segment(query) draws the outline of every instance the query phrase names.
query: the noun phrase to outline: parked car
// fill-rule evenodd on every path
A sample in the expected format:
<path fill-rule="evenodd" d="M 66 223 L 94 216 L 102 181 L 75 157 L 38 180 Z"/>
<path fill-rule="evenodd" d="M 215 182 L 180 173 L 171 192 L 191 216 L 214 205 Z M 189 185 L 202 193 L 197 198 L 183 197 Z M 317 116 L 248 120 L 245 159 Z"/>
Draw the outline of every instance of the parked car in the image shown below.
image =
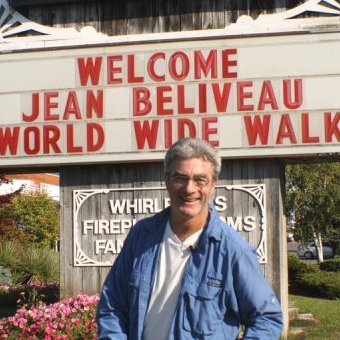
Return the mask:
<path fill-rule="evenodd" d="M 304 246 L 300 244 L 297 250 L 297 255 L 302 258 L 309 259 L 317 258 L 317 253 L 315 248 L 315 244 L 314 242 L 310 242 L 310 243 Z M 334 253 L 332 246 L 331 246 L 327 244 L 323 244 L 323 252 L 324 258 L 329 258 L 333 257 Z"/>

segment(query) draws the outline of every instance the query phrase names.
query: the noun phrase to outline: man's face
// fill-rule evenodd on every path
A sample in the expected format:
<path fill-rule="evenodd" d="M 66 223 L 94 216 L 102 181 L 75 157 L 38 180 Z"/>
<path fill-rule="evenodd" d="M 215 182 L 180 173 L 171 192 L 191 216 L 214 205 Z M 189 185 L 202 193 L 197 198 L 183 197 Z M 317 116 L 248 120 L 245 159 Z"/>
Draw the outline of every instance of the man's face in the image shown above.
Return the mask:
<path fill-rule="evenodd" d="M 176 160 L 173 165 L 171 174 L 166 177 L 166 186 L 170 197 L 172 214 L 177 220 L 186 221 L 192 218 L 206 216 L 208 209 L 209 201 L 215 187 L 215 181 L 213 178 L 213 169 L 212 165 L 209 161 L 205 161 L 199 158 L 195 158 L 183 159 L 181 158 Z"/>

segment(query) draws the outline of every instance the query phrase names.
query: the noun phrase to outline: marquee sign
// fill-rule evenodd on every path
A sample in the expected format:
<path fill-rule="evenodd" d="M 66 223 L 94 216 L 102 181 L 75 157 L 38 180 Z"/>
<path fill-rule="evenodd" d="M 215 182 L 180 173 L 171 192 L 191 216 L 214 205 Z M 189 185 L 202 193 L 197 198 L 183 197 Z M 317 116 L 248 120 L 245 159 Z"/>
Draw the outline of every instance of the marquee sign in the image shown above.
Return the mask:
<path fill-rule="evenodd" d="M 156 187 L 152 188 L 133 188 L 73 190 L 73 265 L 77 267 L 100 266 L 112 266 L 115 256 L 119 254 L 128 233 L 138 220 L 154 214 L 169 206 L 170 202 L 164 187 Z M 267 262 L 267 239 L 265 189 L 265 184 L 256 184 L 252 185 L 216 185 L 213 203 L 221 218 L 237 231 L 242 233 L 247 240 L 257 251 L 259 261 L 262 265 Z M 228 204 L 231 199 L 231 195 L 240 195 L 236 199 L 247 200 L 253 200 L 253 211 L 247 216 L 242 216 L 242 206 L 240 212 L 236 206 L 232 212 Z M 100 216 L 96 216 L 89 213 L 90 207 L 95 206 L 99 201 L 102 205 L 102 210 Z"/>
<path fill-rule="evenodd" d="M 288 19 L 311 11 L 336 16 L 330 19 L 334 23 L 340 13 L 340 4 L 332 2 L 333 10 L 322 1 L 311 0 L 294 9 L 278 14 L 261 16 L 253 23 L 251 18 L 241 17 L 237 25 L 221 30 L 146 35 L 127 37 L 107 37 L 87 29 L 81 31 L 46 28 L 29 22 L 18 14 L 9 10 L 5 0 L 0 0 L 1 9 L 0 26 L 0 129 L 0 166 L 44 165 L 154 160 L 162 160 L 166 150 L 173 142 L 183 137 L 194 136 L 207 140 L 219 149 L 222 157 L 289 157 L 322 154 L 338 154 L 340 150 L 340 97 L 337 92 L 340 85 L 340 65 L 334 57 L 340 53 L 340 32 L 304 34 L 303 25 L 312 27 L 312 20 Z M 265 32 L 268 27 L 274 32 L 287 32 L 285 35 L 235 37 L 236 32 Z M 29 30 L 40 31 L 45 36 L 20 38 L 11 37 Z M 295 21 L 294 32 L 299 34 L 288 34 L 292 28 Z M 317 19 L 320 25 L 328 19 Z"/>

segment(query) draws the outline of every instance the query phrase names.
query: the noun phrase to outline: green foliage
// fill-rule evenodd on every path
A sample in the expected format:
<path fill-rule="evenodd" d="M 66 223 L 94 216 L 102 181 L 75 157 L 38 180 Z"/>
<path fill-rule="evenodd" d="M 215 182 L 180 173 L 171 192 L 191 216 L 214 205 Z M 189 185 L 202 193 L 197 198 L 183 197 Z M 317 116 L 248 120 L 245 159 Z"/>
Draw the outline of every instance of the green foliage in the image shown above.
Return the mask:
<path fill-rule="evenodd" d="M 18 242 L 13 241 L 4 239 L 0 239 L 0 265 L 1 265 L 8 268 L 15 268 L 20 251 L 22 249 L 22 245 L 21 247 Z"/>
<path fill-rule="evenodd" d="M 39 248 L 33 245 L 27 244 L 20 244 L 14 241 L 0 240 L 0 265 L 9 268 L 13 277 L 13 284 L 30 283 L 50 283 L 59 281 L 59 254 L 49 248 Z"/>
<path fill-rule="evenodd" d="M 301 276 L 302 275 L 306 273 L 312 273 L 316 271 L 317 270 L 316 266 L 311 264 L 307 264 L 299 260 L 296 256 L 292 255 L 288 255 L 288 274 L 289 284 L 290 286 L 294 286 L 298 284 Z"/>
<path fill-rule="evenodd" d="M 309 296 L 320 297 L 328 299 L 340 299 L 340 272 L 333 272 L 317 271 L 313 273 L 305 273 L 300 276 L 299 281 L 300 288 L 304 290 L 304 294 Z"/>
<path fill-rule="evenodd" d="M 0 213 L 8 218 L 13 220 L 17 228 L 24 231 L 25 234 L 29 236 L 30 242 L 39 245 L 52 247 L 58 238 L 59 232 L 59 209 L 58 202 L 54 201 L 46 192 L 25 192 L 12 198 L 10 202 L 3 205 L 0 210 Z"/>
<path fill-rule="evenodd" d="M 7 268 L 0 266 L 0 285 L 12 285 L 12 276 L 10 270 Z"/>
<path fill-rule="evenodd" d="M 22 231 L 16 227 L 13 220 L 9 217 L 2 214 L 1 211 L 2 207 L 7 204 L 10 203 L 13 198 L 21 193 L 24 187 L 21 188 L 13 192 L 8 194 L 0 195 L 0 238 L 17 239 L 23 240 L 27 237 Z M 2 174 L 0 174 L 0 185 L 12 183 L 12 181 L 8 179 Z"/>
<path fill-rule="evenodd" d="M 340 298 L 340 272 L 328 272 L 319 270 L 317 266 L 313 265 L 309 265 L 304 263 L 294 256 L 290 255 L 288 257 L 288 271 L 289 287 L 290 293 L 297 293 L 301 295 L 316 297 L 320 297 L 328 299 L 335 299 Z"/>
<path fill-rule="evenodd" d="M 339 207 L 340 203 L 340 163 L 330 163 L 314 164 L 287 165 L 286 170 L 286 210 L 290 221 L 294 220 L 295 234 L 295 238 L 303 242 L 307 242 L 313 238 L 314 234 L 321 235 L 323 240 L 331 243 L 339 247 L 340 231 L 340 211 Z M 337 245 L 333 243 L 336 240 Z"/>
<path fill-rule="evenodd" d="M 59 254 L 54 251 L 47 248 L 38 248 L 34 246 L 30 246 L 23 249 L 15 269 L 20 274 L 21 278 L 21 282 L 26 283 L 38 284 L 39 283 L 48 283 L 57 282 L 59 279 Z"/>
<path fill-rule="evenodd" d="M 328 260 L 320 264 L 320 269 L 325 271 L 336 272 L 340 272 L 340 259 L 331 259 L 333 260 Z"/>
<path fill-rule="evenodd" d="M 20 299 L 17 301 L 18 305 L 18 307 L 23 307 L 27 309 L 31 308 L 32 306 L 36 307 L 40 304 L 41 300 L 41 296 L 40 295 L 36 289 L 31 289 L 21 293 L 21 299 Z"/>

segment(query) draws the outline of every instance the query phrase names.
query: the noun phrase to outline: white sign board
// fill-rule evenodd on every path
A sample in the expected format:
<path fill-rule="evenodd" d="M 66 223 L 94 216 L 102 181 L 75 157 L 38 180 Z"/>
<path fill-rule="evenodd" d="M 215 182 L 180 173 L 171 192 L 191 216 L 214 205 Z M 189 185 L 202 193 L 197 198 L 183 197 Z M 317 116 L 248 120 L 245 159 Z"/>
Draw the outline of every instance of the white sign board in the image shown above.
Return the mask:
<path fill-rule="evenodd" d="M 194 136 L 207 140 L 220 149 L 221 157 L 261 157 L 310 155 L 340 152 L 340 97 L 338 93 L 340 86 L 340 65 L 335 57 L 340 54 L 340 33 L 243 38 L 237 39 L 214 39 L 142 44 L 114 45 L 88 48 L 0 54 L 0 166 L 64 164 L 163 159 L 165 150 L 175 141 L 183 137 Z"/>
<path fill-rule="evenodd" d="M 159 212 L 170 205 L 170 200 L 165 194 L 165 187 L 153 187 L 149 188 L 90 189 L 73 190 L 73 265 L 77 267 L 98 266 L 111 266 L 115 255 L 119 254 L 123 246 L 124 241 L 131 228 L 141 219 Z M 256 249 L 259 263 L 263 264 L 267 262 L 267 234 L 265 188 L 265 184 L 250 184 L 246 185 L 216 185 L 216 193 L 212 202 L 223 221 L 247 238 L 248 242 Z M 232 191 L 236 191 L 242 194 L 242 199 L 252 199 L 254 210 L 247 216 L 242 215 L 242 208 L 238 211 L 236 206 L 231 212 L 227 196 Z M 95 205 L 96 201 L 101 201 L 104 207 L 99 216 L 89 214 L 84 218 L 83 213 L 90 211 L 89 207 Z M 157 192 L 163 192 L 163 199 L 155 198 Z"/>

